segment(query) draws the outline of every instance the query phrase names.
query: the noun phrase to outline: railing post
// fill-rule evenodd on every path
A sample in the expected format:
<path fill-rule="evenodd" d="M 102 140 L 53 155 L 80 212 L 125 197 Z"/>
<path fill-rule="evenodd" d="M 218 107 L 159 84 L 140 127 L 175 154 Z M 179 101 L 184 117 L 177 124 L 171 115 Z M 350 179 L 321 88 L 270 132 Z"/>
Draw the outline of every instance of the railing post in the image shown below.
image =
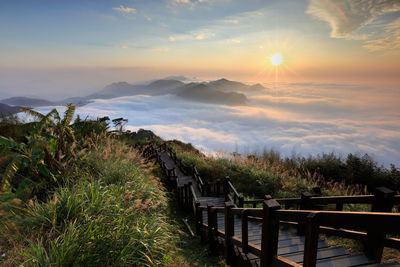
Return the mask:
<path fill-rule="evenodd" d="M 234 217 L 231 210 L 235 206 L 230 202 L 225 202 L 225 213 L 224 211 L 225 219 L 225 238 L 224 255 L 226 259 L 227 265 L 231 265 L 233 261 L 233 250 L 232 237 L 234 234 Z"/>
<path fill-rule="evenodd" d="M 228 184 L 230 180 L 229 176 L 226 176 L 223 184 L 223 190 L 225 201 L 229 201 L 229 196 L 228 198 L 229 192 L 229 184 Z"/>
<path fill-rule="evenodd" d="M 188 204 L 189 208 L 193 211 L 193 196 L 191 188 L 192 186 L 192 182 L 189 182 L 187 187 L 188 189 L 188 195 L 189 199 L 188 200 Z"/>
<path fill-rule="evenodd" d="M 220 186 L 221 180 L 219 179 L 217 179 L 216 186 L 216 195 L 219 196 L 220 194 Z"/>
<path fill-rule="evenodd" d="M 310 210 L 312 205 L 311 204 L 311 200 L 312 194 L 308 192 L 303 192 L 302 191 L 301 196 L 300 210 Z M 299 222 L 298 225 L 297 231 L 298 235 L 303 235 L 304 233 L 304 228 L 305 230 L 304 224 Z"/>
<path fill-rule="evenodd" d="M 342 202 L 338 202 L 337 204 L 336 202 L 336 211 L 343 211 L 343 203 Z"/>
<path fill-rule="evenodd" d="M 184 189 L 183 192 L 184 193 L 183 200 L 184 198 L 183 204 L 185 205 L 183 205 L 186 209 L 188 202 L 188 189 L 187 191 L 188 185 L 186 184 L 184 184 L 183 189 Z"/>
<path fill-rule="evenodd" d="M 248 215 L 249 211 L 245 209 L 242 212 L 242 245 L 243 253 L 248 253 Z"/>
<path fill-rule="evenodd" d="M 382 258 L 383 251 L 384 245 L 384 239 L 386 235 L 384 232 L 384 229 L 380 228 L 379 229 L 375 229 L 371 227 L 371 228 L 367 230 L 367 236 L 365 246 L 365 252 L 367 257 L 374 260 L 378 263 L 380 263 Z"/>
<path fill-rule="evenodd" d="M 316 265 L 317 252 L 318 244 L 319 230 L 318 217 L 317 213 L 311 213 L 307 216 L 306 220 L 305 233 L 305 240 L 304 251 L 303 266 L 305 267 L 315 267 Z"/>
<path fill-rule="evenodd" d="M 395 192 L 392 190 L 385 187 L 377 187 L 374 193 L 374 200 L 371 209 L 372 212 L 392 212 L 392 209 L 394 204 L 394 200 Z"/>
<path fill-rule="evenodd" d="M 383 252 L 384 244 L 384 239 L 386 235 L 384 231 L 384 225 L 380 228 L 372 228 L 368 229 L 367 233 L 367 237 L 365 247 L 365 251 L 367 256 L 372 259 L 379 263 L 381 261 Z M 394 204 L 394 198 L 395 192 L 392 190 L 385 187 L 378 187 L 374 193 L 375 197 L 371 209 L 372 212 L 391 212 Z"/>
<path fill-rule="evenodd" d="M 202 238 L 202 210 L 200 208 L 200 202 L 197 201 L 195 204 L 195 208 L 196 222 L 196 234 L 201 236 Z"/>
<path fill-rule="evenodd" d="M 216 221 L 214 218 L 214 213 L 211 208 L 214 206 L 209 204 L 207 206 L 208 224 L 208 237 L 209 245 L 211 252 L 215 252 L 215 246 L 214 233 L 214 229 L 216 226 Z"/>
<path fill-rule="evenodd" d="M 205 190 L 204 194 L 206 195 L 210 195 L 211 191 L 210 193 L 210 186 L 208 182 L 209 181 L 204 181 L 204 190 Z"/>
<path fill-rule="evenodd" d="M 183 199 L 182 188 L 184 187 L 180 186 L 176 189 L 178 189 L 178 202 L 180 206 L 184 206 L 182 205 Z"/>
<path fill-rule="evenodd" d="M 239 207 L 242 208 L 244 207 L 244 196 L 241 194 L 240 193 L 239 200 Z"/>
<path fill-rule="evenodd" d="M 272 199 L 271 200 L 267 200 L 263 202 L 263 218 L 262 229 L 261 252 L 261 266 L 263 267 L 272 266 L 273 258 L 277 256 L 278 245 L 279 227 L 279 221 L 278 217 L 275 213 L 276 210 L 280 209 L 280 204 L 276 200 Z"/>

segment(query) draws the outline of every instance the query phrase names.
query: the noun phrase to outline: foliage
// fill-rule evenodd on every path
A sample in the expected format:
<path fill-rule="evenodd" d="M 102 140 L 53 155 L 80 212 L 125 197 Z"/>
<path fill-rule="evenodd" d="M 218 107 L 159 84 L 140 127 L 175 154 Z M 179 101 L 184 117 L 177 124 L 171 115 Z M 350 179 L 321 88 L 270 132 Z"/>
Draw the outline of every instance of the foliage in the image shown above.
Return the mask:
<path fill-rule="evenodd" d="M 59 174 L 63 182 L 58 184 L 41 199 L 33 195 L 21 201 L 21 195 L 10 190 L 0 192 L 0 253 L 6 257 L 0 259 L 0 265 L 49 266 L 172 266 L 178 263 L 183 266 L 199 265 L 195 262 L 218 265 L 210 259 L 202 246 L 198 247 L 191 246 L 191 241 L 185 233 L 179 217 L 172 213 L 163 187 L 158 178 L 144 168 L 144 162 L 138 155 L 136 150 L 122 142 L 119 135 L 114 136 L 102 131 L 97 135 L 88 128 L 101 129 L 91 122 L 84 125 L 78 120 L 81 124 L 74 129 L 85 129 L 83 132 L 88 135 L 79 146 L 84 149 L 75 153 L 84 155 L 80 161 L 76 158 L 72 168 L 64 168 Z M 6 145 L 15 150 L 14 142 Z M 76 136 L 81 134 L 76 130 Z"/>
<path fill-rule="evenodd" d="M 97 118 L 96 120 L 90 120 L 87 118 L 83 120 L 81 119 L 79 115 L 78 115 L 71 127 L 74 131 L 77 139 L 83 139 L 92 135 L 98 135 L 106 132 L 109 128 L 108 121 L 111 119 L 108 117 Z"/>
<path fill-rule="evenodd" d="M 343 181 L 326 181 L 322 176 L 317 173 L 307 172 L 299 172 L 297 168 L 289 167 L 280 161 L 271 161 L 255 156 L 249 156 L 244 158 L 239 155 L 235 155 L 230 157 L 216 157 L 206 156 L 193 149 L 186 151 L 187 147 L 179 145 L 179 142 L 170 142 L 170 143 L 186 165 L 196 165 L 197 169 L 204 180 L 211 183 L 228 175 L 231 179 L 237 190 L 248 197 L 254 197 L 261 198 L 267 194 L 277 197 L 298 197 L 302 191 L 310 191 L 315 187 L 321 187 L 325 195 L 346 195 L 360 193 L 365 191 L 363 187 L 358 185 L 348 186 Z M 270 158 L 277 157 L 273 154 Z"/>
<path fill-rule="evenodd" d="M 44 196 L 46 191 L 55 186 L 59 181 L 61 172 L 66 169 L 71 168 L 74 161 L 75 153 L 75 137 L 70 125 L 76 107 L 69 105 L 62 119 L 56 109 L 54 109 L 45 115 L 29 109 L 20 108 L 25 112 L 39 119 L 34 125 L 33 129 L 29 134 L 25 136 L 26 142 L 17 142 L 10 138 L 0 136 L 0 152 L 11 154 L 13 158 L 4 171 L 1 181 L 1 190 L 5 191 L 9 189 L 19 192 L 26 197 L 36 195 L 40 197 Z"/>

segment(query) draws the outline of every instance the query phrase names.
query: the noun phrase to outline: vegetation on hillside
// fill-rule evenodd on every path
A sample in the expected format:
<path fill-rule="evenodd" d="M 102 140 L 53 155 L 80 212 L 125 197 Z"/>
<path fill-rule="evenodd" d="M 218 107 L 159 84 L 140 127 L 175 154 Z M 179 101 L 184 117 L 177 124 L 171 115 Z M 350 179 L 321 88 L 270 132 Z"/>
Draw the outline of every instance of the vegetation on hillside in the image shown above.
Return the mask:
<path fill-rule="evenodd" d="M 113 120 L 115 130 L 110 131 L 110 119 L 106 117 L 93 120 L 82 120 L 79 116 L 73 121 L 74 107 L 70 105 L 62 117 L 55 109 L 44 115 L 30 110 L 24 110 L 37 119 L 33 122 L 22 124 L 16 116 L 0 117 L 0 265 L 9 266 L 20 264 L 27 266 L 91 266 L 100 265 L 123 266 L 220 265 L 218 258 L 209 258 L 206 250 L 196 241 L 188 241 L 181 222 L 181 214 L 176 214 L 173 205 L 173 195 L 168 194 L 161 181 L 159 170 L 143 160 L 135 148 L 153 142 L 160 144 L 163 140 L 150 131 L 142 130 L 135 132 L 124 131 L 124 120 L 120 118 Z M 267 193 L 276 198 L 283 197 L 298 197 L 302 191 L 310 191 L 315 187 L 321 187 L 323 195 L 345 195 L 365 193 L 375 186 L 387 186 L 399 190 L 399 170 L 392 166 L 389 170 L 377 165 L 370 157 L 350 155 L 344 160 L 332 154 L 324 154 L 318 157 L 282 159 L 277 152 L 269 151 L 260 156 L 253 155 L 245 157 L 235 154 L 224 157 L 207 157 L 189 144 L 174 140 L 169 143 L 186 164 L 194 164 L 205 181 L 212 182 L 228 175 L 237 189 L 247 197 L 262 197 Z"/>
<path fill-rule="evenodd" d="M 14 117 L 3 118 L 0 122 L 1 135 L 0 140 L 0 174 L 1 180 L 0 203 L 0 265 L 6 266 L 22 265 L 27 266 L 169 266 L 177 264 L 181 266 L 218 264 L 218 259 L 208 258 L 203 246 L 193 247 L 184 232 L 178 216 L 172 212 L 170 198 L 152 164 L 147 164 L 134 148 L 126 144 L 125 139 L 138 134 L 107 134 L 108 118 L 93 120 L 82 120 L 78 118 L 72 123 L 74 107 L 70 105 L 62 118 L 55 109 L 45 115 L 30 111 L 26 111 L 37 117 L 37 121 L 24 125 Z M 16 127 L 7 128 L 8 124 Z"/>
<path fill-rule="evenodd" d="M 333 154 L 324 154 L 320 156 L 304 158 L 300 157 L 284 158 L 282 159 L 276 151 L 266 151 L 261 155 L 251 155 L 244 157 L 236 153 L 226 156 L 219 157 L 207 156 L 201 153 L 191 145 L 174 140 L 169 143 L 175 149 L 186 164 L 196 166 L 200 174 L 206 181 L 213 182 L 228 175 L 238 190 L 248 197 L 262 197 L 267 193 L 277 198 L 282 197 L 298 197 L 302 191 L 310 191 L 315 187 L 320 187 L 325 195 L 347 195 L 373 192 L 376 187 L 385 186 L 395 190 L 400 190 L 400 170 L 393 166 L 388 170 L 374 162 L 368 155 L 360 156 L 349 154 L 345 161 Z"/>

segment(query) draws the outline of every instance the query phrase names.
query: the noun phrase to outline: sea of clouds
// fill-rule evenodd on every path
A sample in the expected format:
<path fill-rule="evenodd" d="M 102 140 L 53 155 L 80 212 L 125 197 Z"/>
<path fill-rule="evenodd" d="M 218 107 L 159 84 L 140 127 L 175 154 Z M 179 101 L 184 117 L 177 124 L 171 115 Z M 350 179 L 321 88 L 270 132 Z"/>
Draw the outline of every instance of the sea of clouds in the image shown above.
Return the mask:
<path fill-rule="evenodd" d="M 231 106 L 194 102 L 170 95 L 158 96 L 149 96 L 143 95 L 122 97 L 104 100 L 99 99 L 85 106 L 77 108 L 77 113 L 83 118 L 88 117 L 93 118 L 107 116 L 114 118 L 123 117 L 129 120 L 125 128 L 134 132 L 140 128 L 152 130 L 164 139 L 177 139 L 191 143 L 196 147 L 207 153 L 231 152 L 248 153 L 261 152 L 265 149 L 273 149 L 279 151 L 283 157 L 295 154 L 305 156 L 332 152 L 345 157 L 348 153 L 369 154 L 380 163 L 400 165 L 400 124 L 399 91 L 395 89 L 382 89 L 365 86 L 336 84 L 267 84 L 265 91 L 247 94 L 250 101 L 248 106 Z M 46 112 L 50 108 L 38 108 L 39 111 Z"/>

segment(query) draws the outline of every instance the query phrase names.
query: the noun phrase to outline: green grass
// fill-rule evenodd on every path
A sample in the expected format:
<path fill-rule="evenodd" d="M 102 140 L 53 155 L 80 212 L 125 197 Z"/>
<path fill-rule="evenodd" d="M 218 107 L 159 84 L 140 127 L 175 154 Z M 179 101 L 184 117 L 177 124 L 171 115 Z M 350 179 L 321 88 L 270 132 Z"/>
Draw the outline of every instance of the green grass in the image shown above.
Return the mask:
<path fill-rule="evenodd" d="M 311 191 L 313 187 L 320 187 L 324 195 L 344 195 L 357 194 L 365 192 L 365 188 L 357 185 L 348 186 L 343 182 L 327 181 L 317 173 L 308 172 L 304 174 L 299 172 L 296 168 L 286 166 L 279 161 L 272 161 L 254 156 L 244 158 L 239 156 L 225 157 L 217 157 L 205 156 L 194 149 L 187 146 L 183 146 L 178 142 L 169 142 L 185 164 L 196 166 L 203 180 L 213 183 L 218 179 L 224 179 L 225 176 L 229 176 L 237 190 L 242 193 L 248 198 L 263 198 L 264 195 L 268 194 L 275 198 L 294 197 L 299 197 L 302 191 Z"/>
<path fill-rule="evenodd" d="M 96 140 L 96 145 L 88 152 L 84 163 L 80 163 L 79 169 L 64 175 L 65 184 L 55 189 L 44 202 L 33 199 L 23 202 L 12 191 L 3 192 L 0 198 L 0 214 L 2 218 L 0 225 L 0 252 L 7 255 L 0 260 L 0 265 L 48 266 L 175 266 L 176 261 L 182 266 L 218 266 L 218 260 L 209 260 L 203 246 L 194 247 L 191 239 L 186 235 L 179 216 L 174 213 L 163 185 L 153 172 L 149 171 L 135 150 L 112 138 L 106 137 Z"/>

